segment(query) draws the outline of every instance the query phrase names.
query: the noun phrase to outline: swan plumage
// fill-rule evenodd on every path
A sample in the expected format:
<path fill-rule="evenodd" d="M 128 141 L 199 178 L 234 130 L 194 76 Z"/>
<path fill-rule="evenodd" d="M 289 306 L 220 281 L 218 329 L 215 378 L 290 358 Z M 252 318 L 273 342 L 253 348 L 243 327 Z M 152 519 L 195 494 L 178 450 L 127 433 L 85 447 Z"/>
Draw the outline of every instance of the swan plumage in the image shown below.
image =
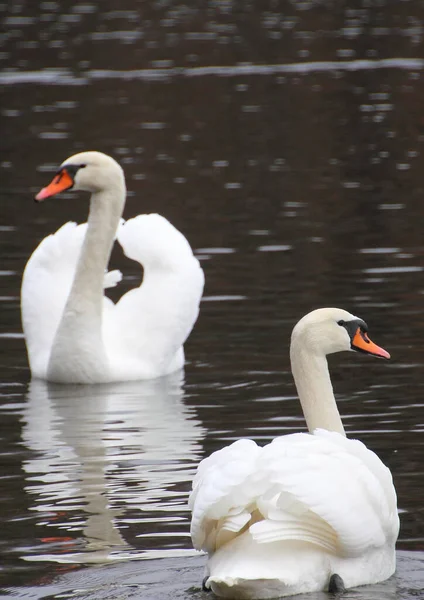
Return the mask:
<path fill-rule="evenodd" d="M 348 587 L 381 581 L 391 576 L 395 569 L 395 544 L 399 528 L 396 495 L 390 471 L 375 454 L 361 442 L 346 437 L 333 412 L 320 411 L 320 401 L 332 405 L 332 389 L 326 388 L 326 373 L 322 372 L 322 398 L 317 400 L 316 382 L 307 376 L 311 369 L 319 379 L 317 367 L 322 371 L 328 369 L 321 359 L 330 352 L 353 349 L 388 358 L 389 354 L 368 339 L 365 322 L 339 309 L 322 309 L 312 312 L 293 332 L 291 350 L 292 367 L 307 421 L 313 420 L 313 412 L 320 412 L 321 423 L 307 433 L 295 433 L 279 437 L 261 448 L 253 440 L 242 439 L 214 453 L 199 464 L 189 502 L 192 512 L 191 536 L 195 547 L 209 554 L 206 570 L 207 584 L 220 597 L 259 599 L 293 595 L 300 593 L 327 590 L 331 575 L 337 573 Z"/>
<path fill-rule="evenodd" d="M 77 225 L 69 221 L 41 242 L 29 259 L 24 272 L 21 291 L 22 320 L 32 376 L 65 383 L 91 383 L 155 378 L 181 368 L 184 363 L 183 345 L 197 319 L 204 282 L 203 272 L 186 238 L 165 218 L 157 214 L 140 215 L 125 222 L 121 217 L 125 200 L 125 185 L 122 170 L 112 158 L 98 152 L 83 152 L 64 161 L 53 183 L 68 169 L 73 175 L 71 187 L 92 191 L 88 223 Z M 117 285 L 123 277 L 119 270 L 106 271 L 114 240 L 120 244 L 126 256 L 142 265 L 144 270 L 142 284 L 124 294 L 116 304 L 104 295 L 103 290 Z M 49 194 L 47 187 L 39 195 Z"/>

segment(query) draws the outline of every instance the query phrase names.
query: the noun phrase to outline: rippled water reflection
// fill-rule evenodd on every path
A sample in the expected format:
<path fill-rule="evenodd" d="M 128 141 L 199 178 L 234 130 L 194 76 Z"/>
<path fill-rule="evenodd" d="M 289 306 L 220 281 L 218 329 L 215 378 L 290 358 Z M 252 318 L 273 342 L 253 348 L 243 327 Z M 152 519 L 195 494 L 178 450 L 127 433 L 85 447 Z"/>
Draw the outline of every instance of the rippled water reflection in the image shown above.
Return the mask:
<path fill-rule="evenodd" d="M 151 556 L 161 555 L 180 547 L 179 538 L 187 536 L 187 494 L 195 467 L 201 455 L 201 441 L 206 431 L 182 401 L 181 374 L 152 382 L 130 383 L 109 386 L 52 386 L 40 381 L 33 381 L 30 385 L 26 406 L 22 418 L 22 441 L 31 452 L 30 459 L 23 462 L 26 483 L 25 490 L 32 499 L 32 509 L 38 513 L 37 524 L 47 532 L 50 527 L 55 535 L 41 538 L 41 544 L 31 550 L 31 556 L 44 560 L 57 558 L 79 562 L 100 562 L 132 556 L 138 544 L 144 548 L 139 554 Z M 132 523 L 137 523 L 138 534 L 127 532 Z M 157 550 L 156 538 L 162 539 L 162 551 Z M 74 538 L 73 532 L 78 532 L 79 541 Z"/>
<path fill-rule="evenodd" d="M 340 305 L 368 320 L 374 340 L 388 349 L 393 357 L 388 364 L 350 355 L 331 357 L 333 379 L 348 435 L 359 437 L 379 454 L 394 474 L 402 520 L 397 579 L 349 594 L 349 598 L 416 598 L 422 586 L 424 537 L 423 498 L 423 254 L 423 75 L 422 42 L 424 13 L 417 2 L 333 6 L 307 1 L 258 8 L 254 3 L 212 2 L 194 6 L 170 2 L 73 2 L 42 2 L 37 6 L 21 0 L 0 5 L 5 34 L 0 41 L 2 137 L 0 141 L 3 221 L 0 227 L 0 299 L 3 317 L 0 329 L 1 525 L 2 579 L 12 597 L 140 598 L 200 598 L 202 557 L 192 557 L 186 501 L 194 468 L 203 456 L 244 435 L 264 444 L 276 435 L 304 428 L 289 369 L 287 346 L 292 326 L 301 315 L 318 306 Z M 84 221 L 87 213 L 87 199 L 71 194 L 37 207 L 30 200 L 63 159 L 75 152 L 90 147 L 115 155 L 125 169 L 129 191 L 125 216 L 154 211 L 162 213 L 187 235 L 206 273 L 206 287 L 199 320 L 186 347 L 186 373 L 157 382 L 73 388 L 28 381 L 29 376 L 19 318 L 19 286 L 24 263 L 40 239 L 68 220 Z M 111 264 L 125 273 L 121 288 L 128 289 L 139 272 L 116 250 Z M 97 563 L 96 569 L 81 569 L 81 564 Z M 124 561 L 160 557 L 158 561 Z"/>

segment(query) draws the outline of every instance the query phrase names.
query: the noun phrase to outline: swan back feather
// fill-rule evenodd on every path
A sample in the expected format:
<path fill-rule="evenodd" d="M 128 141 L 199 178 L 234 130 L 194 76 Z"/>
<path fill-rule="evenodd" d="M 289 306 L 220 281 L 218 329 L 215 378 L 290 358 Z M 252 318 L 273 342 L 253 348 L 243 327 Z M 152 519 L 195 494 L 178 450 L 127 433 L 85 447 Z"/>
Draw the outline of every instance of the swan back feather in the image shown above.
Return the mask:
<path fill-rule="evenodd" d="M 390 472 L 375 454 L 357 440 L 350 440 L 337 433 L 318 430 L 313 435 L 298 433 L 280 437 L 261 449 L 252 440 L 241 440 L 219 451 L 203 461 L 194 481 L 190 504 L 193 514 L 191 531 L 194 547 L 214 553 L 219 547 L 219 533 L 230 510 L 236 514 L 249 512 L 249 528 L 254 539 L 261 543 L 294 539 L 308 541 L 334 552 L 339 551 L 346 556 L 356 556 L 373 545 L 382 546 L 389 540 L 396 539 L 398 528 L 395 493 Z"/>

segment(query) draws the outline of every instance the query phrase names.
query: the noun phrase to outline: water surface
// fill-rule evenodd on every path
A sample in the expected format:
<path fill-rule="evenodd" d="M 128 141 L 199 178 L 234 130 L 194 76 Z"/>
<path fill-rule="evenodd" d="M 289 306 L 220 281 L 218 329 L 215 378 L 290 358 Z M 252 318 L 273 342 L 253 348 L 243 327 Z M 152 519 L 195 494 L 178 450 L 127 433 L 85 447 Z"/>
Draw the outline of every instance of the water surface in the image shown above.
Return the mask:
<path fill-rule="evenodd" d="M 254 3 L 212 2 L 193 7 L 173 2 L 88 2 L 41 2 L 38 7 L 24 0 L 0 5 L 5 33 L 0 51 L 2 223 L 0 227 L 0 323 L 1 549 L 3 557 L 0 573 L 4 594 L 17 598 L 204 598 L 200 588 L 204 559 L 191 549 L 187 503 L 191 479 L 200 459 L 243 435 L 263 444 L 280 434 L 305 429 L 290 373 L 288 346 L 292 326 L 303 314 L 319 306 L 341 306 L 367 320 L 372 338 L 393 354 L 389 363 L 347 353 L 330 358 L 332 377 L 347 434 L 365 441 L 393 471 L 401 515 L 397 576 L 383 584 L 348 593 L 357 600 L 419 598 L 424 567 L 423 466 L 423 209 L 424 173 L 422 168 L 424 87 L 422 58 L 423 10 L 419 3 L 348 3 L 336 8 L 313 2 L 282 3 L 258 9 Z M 125 218 L 144 212 L 161 212 L 187 236 L 205 270 L 206 284 L 200 318 L 186 346 L 186 371 L 160 381 L 87 387 L 55 386 L 30 380 L 19 316 L 19 287 L 24 264 L 39 241 L 67 220 L 85 221 L 88 201 L 84 195 L 68 194 L 37 207 L 31 199 L 68 155 L 84 149 L 97 149 L 114 155 L 124 167 L 129 191 Z M 123 270 L 124 282 L 110 293 L 115 298 L 138 282 L 140 271 L 116 249 L 111 266 Z"/>

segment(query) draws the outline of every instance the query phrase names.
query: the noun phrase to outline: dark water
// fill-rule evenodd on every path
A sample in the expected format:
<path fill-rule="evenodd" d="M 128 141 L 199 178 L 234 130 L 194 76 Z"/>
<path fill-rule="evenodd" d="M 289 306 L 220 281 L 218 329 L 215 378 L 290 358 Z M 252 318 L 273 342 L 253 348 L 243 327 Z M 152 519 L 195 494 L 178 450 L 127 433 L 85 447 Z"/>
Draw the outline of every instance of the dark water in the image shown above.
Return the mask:
<path fill-rule="evenodd" d="M 280 434 L 305 428 L 289 369 L 288 342 L 292 326 L 305 312 L 320 306 L 341 306 L 367 320 L 374 340 L 392 353 L 388 363 L 348 354 L 331 357 L 333 380 L 348 435 L 357 436 L 378 453 L 394 474 L 401 514 L 398 573 L 390 582 L 348 593 L 348 599 L 419 598 L 424 584 L 423 371 L 424 137 L 423 2 L 197 2 L 40 2 L 19 1 L 0 4 L 4 32 L 1 42 L 1 202 L 0 329 L 1 575 L 4 595 L 19 598 L 140 598 L 148 600 L 204 598 L 199 588 L 204 560 L 191 550 L 187 498 L 196 465 L 203 456 L 244 435 L 263 443 Z M 162 381 L 85 388 L 30 382 L 19 317 L 19 287 L 24 264 L 38 242 L 68 219 L 84 221 L 88 198 L 70 194 L 36 207 L 31 198 L 63 159 L 81 149 L 98 149 L 117 157 L 126 171 L 129 193 L 125 216 L 155 211 L 167 217 L 186 234 L 205 270 L 206 287 L 199 320 L 186 346 L 186 372 Z M 132 287 L 140 272 L 117 251 L 111 260 L 126 276 L 120 289 Z"/>

